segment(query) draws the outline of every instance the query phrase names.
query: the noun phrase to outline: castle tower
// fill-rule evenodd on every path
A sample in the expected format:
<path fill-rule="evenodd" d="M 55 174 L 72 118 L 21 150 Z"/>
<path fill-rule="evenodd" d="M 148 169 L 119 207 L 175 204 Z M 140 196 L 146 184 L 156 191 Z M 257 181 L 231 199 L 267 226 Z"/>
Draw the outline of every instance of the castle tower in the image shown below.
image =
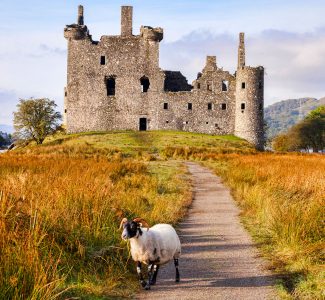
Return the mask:
<path fill-rule="evenodd" d="M 83 6 L 79 5 L 78 7 L 78 11 L 77 24 L 67 25 L 64 30 L 64 36 L 68 41 L 84 39 L 85 37 L 89 36 L 87 26 L 84 25 L 84 10 Z"/>
<path fill-rule="evenodd" d="M 236 74 L 236 97 L 235 120 L 235 135 L 245 139 L 255 145 L 257 149 L 263 149 L 264 139 L 264 131 L 263 127 L 264 119 L 264 67 L 250 67 L 245 65 L 245 50 L 244 33 L 240 33 L 239 41 L 238 60 L 238 66 Z"/>

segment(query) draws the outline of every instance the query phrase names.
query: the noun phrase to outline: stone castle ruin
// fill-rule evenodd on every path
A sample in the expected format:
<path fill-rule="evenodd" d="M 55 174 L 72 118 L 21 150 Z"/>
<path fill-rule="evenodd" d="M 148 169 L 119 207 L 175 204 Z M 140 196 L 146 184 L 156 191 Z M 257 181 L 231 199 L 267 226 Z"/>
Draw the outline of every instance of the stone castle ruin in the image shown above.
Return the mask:
<path fill-rule="evenodd" d="M 133 7 L 124 5 L 121 9 L 121 36 L 102 36 L 100 41 L 94 41 L 84 21 L 84 8 L 79 5 L 77 24 L 67 25 L 63 33 L 68 42 L 68 60 L 67 85 L 65 89 L 64 115 L 66 127 L 69 133 L 88 131 L 131 130 L 176 130 L 220 135 L 233 134 L 249 141 L 259 148 L 263 148 L 264 67 L 245 66 L 245 52 L 244 33 L 240 33 L 237 70 L 234 75 L 218 67 L 215 56 L 208 56 L 205 66 L 191 86 L 180 72 L 162 70 L 159 66 L 159 44 L 163 37 L 163 29 L 141 26 L 139 35 L 133 35 L 132 23 Z"/>

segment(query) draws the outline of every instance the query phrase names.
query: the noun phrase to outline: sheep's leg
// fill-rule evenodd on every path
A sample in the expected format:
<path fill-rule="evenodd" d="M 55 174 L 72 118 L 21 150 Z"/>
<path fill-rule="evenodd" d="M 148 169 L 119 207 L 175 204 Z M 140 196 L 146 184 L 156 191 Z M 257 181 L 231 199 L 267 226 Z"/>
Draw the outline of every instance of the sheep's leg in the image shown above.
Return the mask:
<path fill-rule="evenodd" d="M 141 262 L 137 262 L 137 272 L 139 280 L 140 283 L 143 288 L 147 285 L 146 281 L 143 279 L 142 270 L 142 266 Z"/>
<path fill-rule="evenodd" d="M 148 282 L 146 286 L 145 287 L 146 290 L 149 290 L 150 288 L 150 286 L 152 282 L 153 276 L 153 272 L 154 264 L 150 262 L 149 261 L 148 268 Z"/>
<path fill-rule="evenodd" d="M 159 267 L 159 265 L 154 265 L 153 268 L 153 274 L 152 279 L 150 284 L 153 285 L 157 284 L 156 283 L 158 273 Z"/>
<path fill-rule="evenodd" d="M 178 268 L 179 263 L 178 265 L 178 259 L 175 259 L 174 257 L 174 263 L 176 270 L 176 277 L 175 281 L 178 282 L 180 281 L 180 276 Z"/>

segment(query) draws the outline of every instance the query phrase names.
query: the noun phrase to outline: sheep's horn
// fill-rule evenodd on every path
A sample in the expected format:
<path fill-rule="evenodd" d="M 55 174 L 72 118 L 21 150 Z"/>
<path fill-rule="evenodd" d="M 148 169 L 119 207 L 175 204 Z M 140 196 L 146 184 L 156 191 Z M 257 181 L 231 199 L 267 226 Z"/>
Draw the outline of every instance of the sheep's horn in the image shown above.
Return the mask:
<path fill-rule="evenodd" d="M 144 219 L 140 218 L 136 218 L 132 220 L 135 222 L 141 224 L 141 227 L 145 227 L 149 229 L 150 226 L 149 225 Z"/>
<path fill-rule="evenodd" d="M 119 229 L 121 229 L 124 224 L 128 222 L 127 218 L 123 218 L 120 224 Z"/>

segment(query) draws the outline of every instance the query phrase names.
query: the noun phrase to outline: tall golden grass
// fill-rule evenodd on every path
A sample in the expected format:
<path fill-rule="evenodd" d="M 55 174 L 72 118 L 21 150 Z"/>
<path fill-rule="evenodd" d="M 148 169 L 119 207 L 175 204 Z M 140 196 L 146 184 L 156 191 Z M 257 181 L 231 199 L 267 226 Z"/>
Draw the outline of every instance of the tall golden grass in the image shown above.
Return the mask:
<path fill-rule="evenodd" d="M 263 248 L 272 263 L 271 267 L 283 275 L 280 284 L 281 294 L 286 299 L 325 299 L 325 274 L 324 270 L 325 244 L 325 157 L 321 155 L 286 154 L 280 155 L 268 153 L 260 154 L 222 154 L 222 151 L 213 151 L 198 149 L 191 149 L 184 147 L 183 149 L 169 148 L 165 153 L 169 157 L 190 159 L 202 161 L 224 179 L 225 183 L 230 187 L 235 198 L 242 208 L 243 220 L 258 242 L 262 243 Z"/>
<path fill-rule="evenodd" d="M 245 143 L 230 137 L 223 139 L 216 137 L 173 132 L 143 133 L 124 132 L 120 133 L 104 133 L 78 137 L 69 136 L 63 141 L 51 140 L 48 145 L 22 149 L 19 153 L 0 155 L 0 299 L 44 299 L 74 297 L 90 299 L 102 296 L 126 296 L 136 289 L 131 275 L 128 252 L 120 240 L 117 226 L 121 216 L 133 217 L 137 215 L 148 219 L 150 223 L 161 222 L 174 223 L 182 217 L 189 202 L 189 184 L 176 170 L 180 166 L 175 160 L 197 160 L 212 168 L 230 187 L 242 210 L 243 220 L 269 257 L 273 268 L 283 275 L 282 296 L 286 299 L 323 299 L 324 295 L 325 203 L 325 157 L 320 155 L 278 154 L 259 154 Z M 159 155 L 167 160 L 155 162 Z"/>
<path fill-rule="evenodd" d="M 135 280 L 127 280 L 133 272 L 129 270 L 130 262 L 127 246 L 121 242 L 118 226 L 122 216 L 131 217 L 140 216 L 147 219 L 149 223 L 164 222 L 174 223 L 183 215 L 190 200 L 189 188 L 175 167 L 160 164 L 159 167 L 137 160 L 123 157 L 120 153 L 103 149 L 97 150 L 87 146 L 70 147 L 57 145 L 52 147 L 37 147 L 32 150 L 26 150 L 16 153 L 0 155 L 0 299 L 50 299 L 82 296 L 85 299 L 92 296 L 122 296 L 129 295 L 136 290 Z"/>
<path fill-rule="evenodd" d="M 223 177 L 232 190 L 237 200 L 243 209 L 243 215 L 246 219 L 250 228 L 258 239 L 266 244 L 269 256 L 273 262 L 273 266 L 278 270 L 290 275 L 288 280 L 284 283 L 294 299 L 322 299 L 324 292 L 325 273 L 323 268 L 325 244 L 325 157 L 318 155 L 306 155 L 292 154 L 288 155 L 260 154 L 258 155 L 240 156 L 236 155 L 218 160 L 224 165 L 219 168 L 217 164 L 214 169 Z"/>

